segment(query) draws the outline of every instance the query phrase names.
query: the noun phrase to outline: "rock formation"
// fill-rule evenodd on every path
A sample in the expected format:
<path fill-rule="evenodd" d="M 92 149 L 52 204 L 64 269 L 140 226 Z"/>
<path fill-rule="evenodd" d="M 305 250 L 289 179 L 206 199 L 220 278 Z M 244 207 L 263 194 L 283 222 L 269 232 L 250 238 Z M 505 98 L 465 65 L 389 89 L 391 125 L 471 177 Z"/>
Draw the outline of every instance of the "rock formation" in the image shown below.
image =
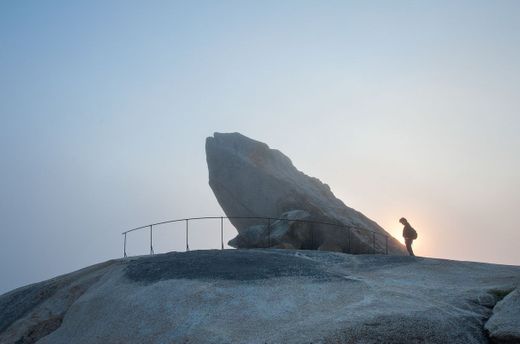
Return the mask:
<path fill-rule="evenodd" d="M 387 253 L 397 255 L 407 254 L 402 244 L 400 243 L 376 223 L 357 211 L 348 207 L 332 193 L 329 186 L 318 179 L 306 175 L 295 168 L 289 158 L 277 150 L 271 149 L 264 143 L 253 140 L 238 133 L 215 133 L 213 137 L 208 137 L 206 141 L 206 151 L 209 174 L 209 184 L 226 215 L 230 217 L 269 217 L 283 220 L 269 222 L 264 219 L 245 219 L 231 218 L 230 220 L 240 234 L 228 244 L 238 248 L 268 247 L 298 249 L 313 249 L 354 253 Z M 319 224 L 315 222 L 323 222 L 331 224 Z M 309 222 L 294 221 L 304 220 Z"/>
<path fill-rule="evenodd" d="M 497 303 L 493 311 L 493 314 L 485 326 L 485 328 L 489 333 L 491 340 L 495 343 L 520 343 L 520 288 L 513 291 L 507 290 L 504 293 L 496 292 L 497 296 L 501 297 L 505 296 L 504 299 Z"/>
<path fill-rule="evenodd" d="M 252 250 L 196 251 L 113 260 L 46 281 L 20 288 L 0 296 L 0 343 L 81 344 L 108 343 L 414 343 L 489 343 L 488 330 L 491 338 L 503 343 L 520 343 L 518 320 L 518 291 L 513 291 L 520 283 L 520 267 L 400 256 L 372 255 L 351 255 L 331 252 L 251 249 Z"/>

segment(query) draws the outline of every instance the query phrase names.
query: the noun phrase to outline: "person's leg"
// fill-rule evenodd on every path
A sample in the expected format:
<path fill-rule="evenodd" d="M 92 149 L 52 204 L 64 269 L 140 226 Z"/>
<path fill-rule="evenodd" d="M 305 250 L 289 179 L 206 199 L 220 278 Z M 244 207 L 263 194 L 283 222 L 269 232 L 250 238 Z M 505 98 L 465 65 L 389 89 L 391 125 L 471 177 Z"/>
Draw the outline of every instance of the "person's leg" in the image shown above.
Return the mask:
<path fill-rule="evenodd" d="M 412 244 L 413 240 L 411 239 L 405 239 L 406 247 L 410 255 L 411 256 L 415 256 L 413 251 L 412 248 Z"/>

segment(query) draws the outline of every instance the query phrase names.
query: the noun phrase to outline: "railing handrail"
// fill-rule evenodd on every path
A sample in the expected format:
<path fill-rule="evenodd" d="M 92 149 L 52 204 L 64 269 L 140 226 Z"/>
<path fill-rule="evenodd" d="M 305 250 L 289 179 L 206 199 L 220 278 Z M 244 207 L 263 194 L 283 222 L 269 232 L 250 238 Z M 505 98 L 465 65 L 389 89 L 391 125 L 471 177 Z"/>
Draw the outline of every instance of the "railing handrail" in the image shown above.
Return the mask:
<path fill-rule="evenodd" d="M 122 232 L 122 235 L 141 229 L 172 223 L 195 220 L 214 219 L 255 219 L 264 220 L 287 221 L 302 222 L 307 223 L 329 225 L 340 227 L 345 227 L 352 228 L 368 232 L 386 237 L 389 235 L 381 233 L 365 228 L 353 225 L 348 225 L 339 223 L 335 223 L 322 221 L 310 220 L 296 219 L 278 218 L 272 217 L 250 216 L 204 216 L 202 217 L 195 217 L 185 218 L 170 220 L 163 221 L 142 226 L 138 227 Z"/>
<path fill-rule="evenodd" d="M 328 225 L 350 229 L 348 230 L 349 237 L 349 248 L 350 250 L 351 240 L 350 236 L 351 229 L 360 230 L 370 234 L 372 234 L 372 240 L 373 252 L 376 253 L 376 243 L 375 236 L 378 235 L 385 237 L 385 254 L 388 254 L 388 243 L 389 235 L 381 233 L 365 228 L 353 225 L 348 225 L 341 223 L 337 223 L 313 220 L 295 219 L 254 216 L 203 216 L 201 217 L 195 217 L 170 220 L 163 221 L 150 224 L 130 229 L 121 233 L 124 235 L 124 257 L 127 256 L 126 250 L 127 236 L 128 233 L 147 228 L 150 230 L 150 254 L 154 254 L 153 243 L 153 234 L 154 226 L 156 227 L 162 225 L 171 223 L 186 222 L 186 251 L 189 251 L 188 226 L 189 221 L 195 220 L 220 219 L 221 245 L 221 249 L 224 249 L 223 238 L 223 220 L 225 219 L 229 220 L 236 219 L 248 219 L 267 220 L 269 221 L 268 228 L 272 225 L 270 221 L 286 221 L 308 223 L 322 225 Z"/>

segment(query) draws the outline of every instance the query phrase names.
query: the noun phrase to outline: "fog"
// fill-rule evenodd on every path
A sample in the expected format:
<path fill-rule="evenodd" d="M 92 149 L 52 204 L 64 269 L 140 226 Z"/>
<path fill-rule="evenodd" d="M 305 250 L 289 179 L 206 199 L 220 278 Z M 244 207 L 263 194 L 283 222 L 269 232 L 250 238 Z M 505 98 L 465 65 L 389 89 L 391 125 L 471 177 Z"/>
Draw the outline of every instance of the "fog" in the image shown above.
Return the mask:
<path fill-rule="evenodd" d="M 238 132 L 264 142 L 288 155 L 298 169 L 330 185 L 335 195 L 400 238 L 399 218 L 404 215 L 420 234 L 413 251 L 422 256 L 520 265 L 519 234 L 515 208 L 520 202 L 520 88 L 520 3 L 514 1 L 350 2 L 263 1 L 258 3 L 233 1 L 215 2 L 38 2 L 0 3 L 0 218 L 2 222 L 0 246 L 0 293 L 123 255 L 123 230 L 168 219 L 223 214 L 208 185 L 204 140 L 215 132 Z M 155 253 L 185 249 L 183 226 L 168 225 L 155 233 Z M 218 221 L 194 225 L 190 249 L 220 248 Z M 128 235 L 128 254 L 149 253 L 147 232 Z M 234 235 L 231 226 L 226 223 L 226 239 Z"/>

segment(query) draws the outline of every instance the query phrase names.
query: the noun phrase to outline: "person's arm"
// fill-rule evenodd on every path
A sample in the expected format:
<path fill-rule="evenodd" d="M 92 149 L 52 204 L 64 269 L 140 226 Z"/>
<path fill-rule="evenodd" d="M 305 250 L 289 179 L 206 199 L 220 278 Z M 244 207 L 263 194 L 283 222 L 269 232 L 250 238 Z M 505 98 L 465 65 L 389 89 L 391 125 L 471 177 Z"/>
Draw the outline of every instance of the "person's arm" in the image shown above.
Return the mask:
<path fill-rule="evenodd" d="M 406 224 L 403 229 L 403 236 L 405 239 L 409 239 L 410 235 L 410 233 L 409 229 L 410 225 L 408 224 Z"/>

